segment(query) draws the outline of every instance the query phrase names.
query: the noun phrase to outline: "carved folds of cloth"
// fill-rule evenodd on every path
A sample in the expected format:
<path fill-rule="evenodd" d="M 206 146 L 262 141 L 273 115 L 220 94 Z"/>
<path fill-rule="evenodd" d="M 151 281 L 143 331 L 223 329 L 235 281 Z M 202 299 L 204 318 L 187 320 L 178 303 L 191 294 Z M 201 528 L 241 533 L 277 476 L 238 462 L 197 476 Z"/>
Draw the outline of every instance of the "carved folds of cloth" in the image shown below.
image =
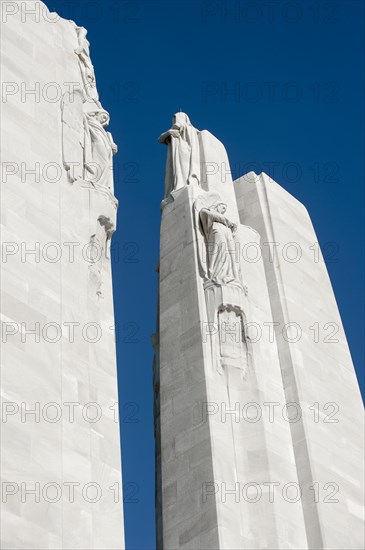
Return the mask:
<path fill-rule="evenodd" d="M 246 378 L 251 358 L 251 344 L 247 326 L 247 314 L 249 307 L 247 288 L 243 280 L 241 266 L 241 250 L 237 224 L 232 222 L 226 214 L 226 206 L 219 195 L 215 193 L 200 194 L 193 205 L 194 221 L 200 274 L 202 278 L 207 310 L 208 325 L 207 330 L 203 330 L 204 335 L 209 333 L 212 353 L 212 361 L 219 373 L 223 373 L 224 367 L 233 367 L 242 370 L 242 377 Z"/>

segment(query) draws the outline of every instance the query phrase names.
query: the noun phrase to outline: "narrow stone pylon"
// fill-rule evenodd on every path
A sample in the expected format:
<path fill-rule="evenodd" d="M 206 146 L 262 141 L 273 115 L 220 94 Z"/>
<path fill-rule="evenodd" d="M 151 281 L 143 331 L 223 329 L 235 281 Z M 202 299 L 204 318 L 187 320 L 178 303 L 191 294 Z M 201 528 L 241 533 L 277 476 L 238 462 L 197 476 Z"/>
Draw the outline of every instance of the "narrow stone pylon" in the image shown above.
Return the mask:
<path fill-rule="evenodd" d="M 324 264 L 293 261 L 293 241 L 312 255 L 309 240 L 317 241 L 304 207 L 274 182 L 269 182 L 267 176 L 250 173 L 233 184 L 226 152 L 223 145 L 207 131 L 196 130 L 185 113 L 176 113 L 171 129 L 158 138 L 168 149 L 160 238 L 158 329 L 154 339 L 156 354 L 154 365 L 157 475 L 156 482 L 157 547 L 172 550 L 183 548 L 214 549 L 344 548 L 344 538 L 355 548 L 361 548 L 361 536 L 356 511 L 362 494 L 358 487 L 356 496 L 345 477 L 337 475 L 335 483 L 344 485 L 346 498 L 357 502 L 342 520 L 343 504 L 323 500 L 334 473 L 330 466 L 319 468 L 323 457 L 321 447 L 313 447 L 312 440 L 324 438 L 334 460 L 341 438 L 348 437 L 350 425 L 344 433 L 341 423 L 326 425 L 313 418 L 316 403 L 320 402 L 321 416 L 325 403 L 341 399 L 342 385 L 340 381 L 323 394 L 316 384 L 319 368 L 314 355 L 320 349 L 322 363 L 332 381 L 339 373 L 333 373 L 335 349 L 308 342 L 313 321 L 341 323 Z M 344 401 L 355 406 L 360 423 L 361 403 L 346 339 L 340 328 L 341 371 L 349 388 Z M 327 533 L 332 516 L 338 523 L 352 521 L 355 532 L 351 534 L 344 528 L 341 536 Z M 279 259 L 268 245 L 279 230 L 284 259 Z M 355 454 L 342 443 L 342 458 L 348 460 L 348 473 Z M 300 312 L 312 302 L 316 308 L 311 316 Z M 350 438 L 359 459 L 359 439 Z M 325 288 L 316 290 L 311 283 L 320 279 Z M 343 423 L 349 422 L 353 415 L 347 407 Z"/>
<path fill-rule="evenodd" d="M 1 548 L 54 549 L 124 549 L 124 534 L 117 380 L 110 244 L 116 225 L 117 201 L 114 195 L 112 159 L 117 147 L 106 128 L 110 117 L 100 103 L 85 29 L 48 11 L 43 1 L 5 2 L 1 33 L 2 47 L 1 62 L 4 95 L 1 104 L 1 130 L 3 178 L 1 185 L 2 224 L 1 303 L 2 327 L 1 402 Z"/>

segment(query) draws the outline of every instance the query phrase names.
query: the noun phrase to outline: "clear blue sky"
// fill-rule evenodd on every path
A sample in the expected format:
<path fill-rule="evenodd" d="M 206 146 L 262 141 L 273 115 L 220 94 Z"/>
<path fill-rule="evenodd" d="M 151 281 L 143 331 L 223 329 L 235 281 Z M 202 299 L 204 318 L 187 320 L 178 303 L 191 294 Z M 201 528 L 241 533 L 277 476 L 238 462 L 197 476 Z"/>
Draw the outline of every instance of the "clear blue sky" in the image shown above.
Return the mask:
<path fill-rule="evenodd" d="M 236 177 L 252 169 L 269 173 L 308 208 L 321 245 L 336 243 L 335 261 L 327 264 L 357 371 L 360 377 L 363 357 L 363 171 L 364 1 L 316 1 L 202 2 L 198 0 L 173 1 L 46 0 L 47 5 L 66 18 L 71 18 L 88 29 L 92 58 L 103 105 L 111 114 L 111 130 L 120 150 L 116 158 L 115 192 L 120 202 L 118 227 L 113 246 L 120 249 L 113 259 L 116 320 L 120 325 L 120 337 L 117 345 L 122 431 L 124 483 L 137 483 L 136 502 L 126 502 L 125 507 L 127 549 L 131 550 L 154 549 L 154 448 L 153 431 L 152 350 L 149 339 L 155 328 L 157 289 L 156 267 L 159 248 L 160 202 L 162 198 L 166 149 L 155 140 L 161 132 L 169 128 L 172 114 L 181 109 L 188 113 L 195 127 L 209 130 L 225 144 Z M 235 87 L 239 96 L 224 94 Z M 127 494 L 131 496 L 136 486 L 130 485 Z M 236 13 L 225 13 L 225 6 L 229 11 L 238 6 Z"/>

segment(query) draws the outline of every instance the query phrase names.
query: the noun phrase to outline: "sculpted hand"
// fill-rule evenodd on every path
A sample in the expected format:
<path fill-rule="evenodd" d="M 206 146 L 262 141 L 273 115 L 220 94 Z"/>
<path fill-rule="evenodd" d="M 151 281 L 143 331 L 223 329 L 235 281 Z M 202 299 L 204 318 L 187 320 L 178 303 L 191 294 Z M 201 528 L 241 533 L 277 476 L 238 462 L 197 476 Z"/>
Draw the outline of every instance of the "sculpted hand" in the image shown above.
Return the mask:
<path fill-rule="evenodd" d="M 170 136 L 173 137 L 179 137 L 180 133 L 179 130 L 173 129 L 171 129 L 170 132 Z"/>
<path fill-rule="evenodd" d="M 167 143 L 170 139 L 172 137 L 179 137 L 179 131 L 174 129 L 171 129 L 161 134 L 162 135 L 158 138 L 158 142 L 163 143 Z"/>

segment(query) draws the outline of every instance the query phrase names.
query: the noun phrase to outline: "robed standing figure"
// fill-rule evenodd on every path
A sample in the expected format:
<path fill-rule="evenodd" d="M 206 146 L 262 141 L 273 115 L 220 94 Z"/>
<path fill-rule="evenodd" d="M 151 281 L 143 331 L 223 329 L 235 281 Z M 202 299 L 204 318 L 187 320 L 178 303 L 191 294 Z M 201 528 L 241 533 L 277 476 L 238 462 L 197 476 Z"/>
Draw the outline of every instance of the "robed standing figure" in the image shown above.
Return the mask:
<path fill-rule="evenodd" d="M 222 285 L 234 282 L 241 285 L 239 257 L 239 244 L 237 240 L 237 225 L 229 220 L 225 215 L 227 207 L 224 202 L 218 202 L 209 207 L 203 208 L 199 211 L 200 222 L 205 238 L 207 247 L 208 271 L 208 278 L 213 282 Z"/>
<path fill-rule="evenodd" d="M 158 141 L 167 145 L 168 149 L 165 180 L 165 199 L 173 191 L 180 189 L 188 185 L 200 185 L 200 158 L 198 130 L 192 126 L 188 116 L 184 113 L 180 112 L 175 114 L 172 121 L 172 127 L 166 132 L 159 137 Z"/>

